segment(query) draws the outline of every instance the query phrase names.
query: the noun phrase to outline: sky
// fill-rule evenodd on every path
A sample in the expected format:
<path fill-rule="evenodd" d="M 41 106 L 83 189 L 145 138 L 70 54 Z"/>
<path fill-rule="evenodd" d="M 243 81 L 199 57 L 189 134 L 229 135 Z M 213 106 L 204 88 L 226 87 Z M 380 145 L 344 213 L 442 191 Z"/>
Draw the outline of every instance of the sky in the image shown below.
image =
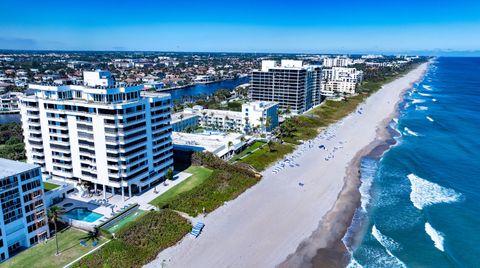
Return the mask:
<path fill-rule="evenodd" d="M 430 54 L 441 53 L 480 54 L 480 0 L 384 0 L 380 1 L 366 0 L 311 1 L 303 0 L 280 1 L 262 0 L 229 1 L 151 0 L 126 1 L 122 0 L 43 1 L 33 0 L 14 1 L 0 0 L 0 49 L 63 50 L 131 50 L 154 51 L 253 52 L 318 53 L 403 53 L 415 52 Z"/>

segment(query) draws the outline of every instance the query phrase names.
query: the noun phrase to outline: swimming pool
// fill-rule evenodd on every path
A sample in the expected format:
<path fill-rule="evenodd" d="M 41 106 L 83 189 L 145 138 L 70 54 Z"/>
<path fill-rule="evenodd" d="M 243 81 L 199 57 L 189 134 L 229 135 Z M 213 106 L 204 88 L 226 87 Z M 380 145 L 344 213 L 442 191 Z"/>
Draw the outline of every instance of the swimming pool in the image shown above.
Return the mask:
<path fill-rule="evenodd" d="M 66 213 L 65 216 L 68 218 L 81 221 L 90 222 L 94 222 L 99 219 L 103 217 L 103 215 L 92 211 L 87 209 L 88 208 L 74 208 Z"/>

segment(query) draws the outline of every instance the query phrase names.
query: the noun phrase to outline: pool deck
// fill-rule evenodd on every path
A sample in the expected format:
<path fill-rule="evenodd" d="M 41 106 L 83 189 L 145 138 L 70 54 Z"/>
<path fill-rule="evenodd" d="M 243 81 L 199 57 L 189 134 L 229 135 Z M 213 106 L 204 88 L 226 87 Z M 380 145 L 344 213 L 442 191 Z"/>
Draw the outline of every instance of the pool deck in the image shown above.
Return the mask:
<path fill-rule="evenodd" d="M 126 206 L 137 204 L 139 205 L 139 209 L 146 210 L 157 209 L 149 203 L 149 202 L 183 181 L 192 175 L 192 174 L 185 172 L 180 172 L 174 175 L 175 180 L 167 181 L 167 186 L 161 184 L 140 194 L 135 195 L 130 198 L 125 195 L 125 201 L 123 200 L 121 195 L 113 195 L 109 193 L 106 200 L 102 198 L 104 196 L 82 197 L 77 193 L 70 194 L 61 202 L 57 204 L 59 206 L 65 209 L 66 212 L 79 207 L 84 207 L 94 212 L 105 215 L 92 223 L 84 222 L 95 226 L 107 220 Z M 74 206 L 65 207 L 63 206 L 68 203 L 72 203 Z"/>

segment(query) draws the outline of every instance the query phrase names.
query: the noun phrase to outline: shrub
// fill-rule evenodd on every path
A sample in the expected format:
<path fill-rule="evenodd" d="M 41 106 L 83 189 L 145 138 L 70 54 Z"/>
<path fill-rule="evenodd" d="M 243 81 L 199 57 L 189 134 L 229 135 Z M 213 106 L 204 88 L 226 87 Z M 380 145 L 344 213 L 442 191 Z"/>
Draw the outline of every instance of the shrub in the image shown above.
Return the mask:
<path fill-rule="evenodd" d="M 190 231 L 191 227 L 187 220 L 170 210 L 147 212 L 143 215 L 135 220 L 129 223 L 116 234 L 116 238 L 97 251 L 79 261 L 76 265 L 78 267 L 140 267 L 155 259 L 160 251 L 175 244 L 186 234 Z"/>

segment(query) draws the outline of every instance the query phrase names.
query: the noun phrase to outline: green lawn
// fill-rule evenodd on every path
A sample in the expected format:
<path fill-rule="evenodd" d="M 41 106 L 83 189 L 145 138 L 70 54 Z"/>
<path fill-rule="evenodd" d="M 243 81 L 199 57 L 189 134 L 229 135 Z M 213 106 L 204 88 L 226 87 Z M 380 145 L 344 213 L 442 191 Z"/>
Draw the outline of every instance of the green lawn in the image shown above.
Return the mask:
<path fill-rule="evenodd" d="M 58 234 L 58 239 L 60 254 L 59 256 L 55 256 L 56 248 L 54 238 L 50 239 L 46 244 L 40 243 L 33 247 L 24 251 L 3 263 L 0 265 L 3 267 L 10 267 L 14 268 L 19 267 L 34 267 L 38 268 L 49 267 L 62 267 L 95 248 L 91 246 L 92 240 L 87 240 L 87 233 L 71 228 L 68 229 L 63 231 Z M 99 238 L 97 247 L 107 241 L 103 238 Z M 79 245 L 81 239 L 87 242 L 87 246 L 86 247 Z"/>
<path fill-rule="evenodd" d="M 59 187 L 61 186 L 59 185 L 47 182 L 43 182 L 44 186 L 44 190 L 45 192 L 50 191 Z"/>
<path fill-rule="evenodd" d="M 117 232 L 114 239 L 99 250 L 83 258 L 73 266 L 75 267 L 140 267 L 155 259 L 159 252 L 166 248 L 174 245 L 188 233 L 192 227 L 190 223 L 175 212 L 167 209 L 159 211 L 150 211 L 146 212 L 141 216 L 126 224 L 126 226 Z"/>
<path fill-rule="evenodd" d="M 254 143 L 249 147 L 243 151 L 232 158 L 231 157 L 230 162 L 234 162 L 238 160 L 244 156 L 251 153 L 254 150 L 261 147 L 261 146 L 265 144 L 266 143 L 261 141 L 257 141 Z"/>
<path fill-rule="evenodd" d="M 264 146 L 264 147 L 254 152 L 248 156 L 240 160 L 238 162 L 249 164 L 253 166 L 256 170 L 261 171 L 267 168 L 271 164 L 280 159 L 285 155 L 292 152 L 294 149 L 294 145 L 286 143 L 282 144 L 274 143 L 273 149 L 271 152 L 268 146 Z"/>
<path fill-rule="evenodd" d="M 119 231 L 130 222 L 138 220 L 144 213 L 146 211 L 140 210 L 135 211 L 135 212 L 121 220 L 111 227 L 106 230 L 111 233 L 115 233 Z"/>
<path fill-rule="evenodd" d="M 150 204 L 160 207 L 167 203 L 175 197 L 182 193 L 189 191 L 201 184 L 210 177 L 213 172 L 213 170 L 200 166 L 191 166 L 184 171 L 192 174 L 191 176 L 182 182 L 170 189 L 166 192 L 161 195 L 150 202 Z"/>

